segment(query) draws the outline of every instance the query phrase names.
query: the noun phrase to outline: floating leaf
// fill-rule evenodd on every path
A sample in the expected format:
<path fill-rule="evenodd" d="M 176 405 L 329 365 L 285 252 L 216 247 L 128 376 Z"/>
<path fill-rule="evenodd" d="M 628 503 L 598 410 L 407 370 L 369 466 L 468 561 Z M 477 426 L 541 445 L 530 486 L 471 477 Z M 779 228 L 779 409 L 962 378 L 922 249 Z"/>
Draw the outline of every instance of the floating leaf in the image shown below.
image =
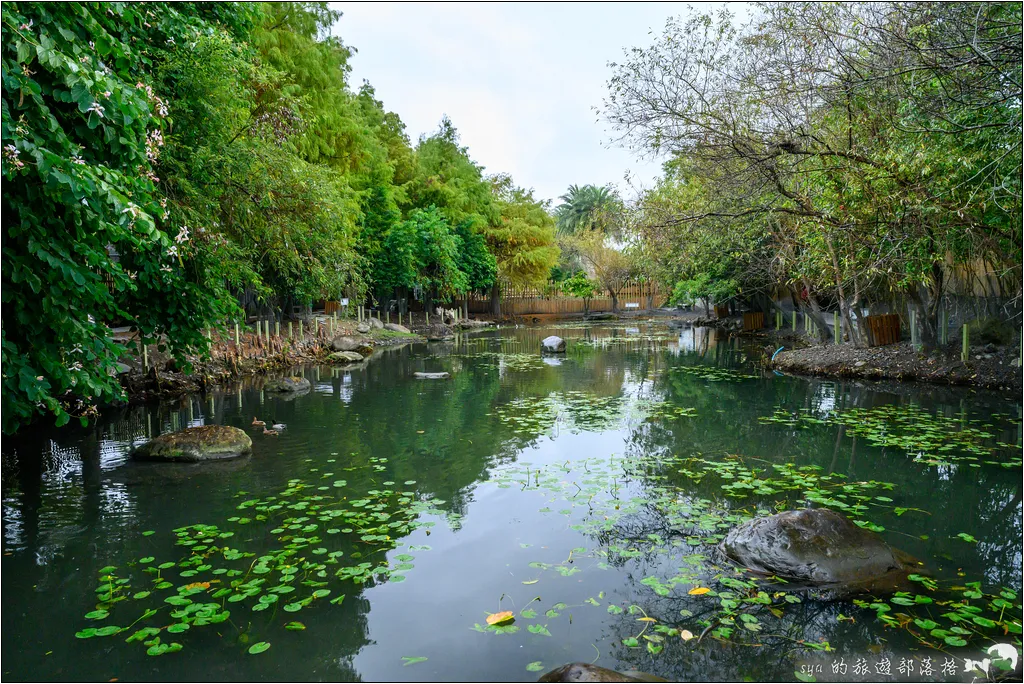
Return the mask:
<path fill-rule="evenodd" d="M 486 619 L 486 623 L 489 625 L 497 625 L 514 621 L 514 613 L 511 611 L 502 611 L 495 613 L 489 614 Z"/>
<path fill-rule="evenodd" d="M 427 661 L 429 658 L 421 656 L 409 657 L 406 656 L 401 658 L 404 661 L 403 666 L 406 666 L 422 662 Z"/>
<path fill-rule="evenodd" d="M 262 641 L 256 643 L 249 647 L 248 652 L 251 654 L 258 654 L 262 653 L 266 651 L 270 648 L 271 644 L 268 642 Z"/>
<path fill-rule="evenodd" d="M 712 591 L 708 588 L 704 587 L 696 587 L 688 591 L 688 595 L 697 596 L 706 594 Z"/>
<path fill-rule="evenodd" d="M 526 667 L 527 671 L 533 672 L 537 672 L 543 670 L 544 668 L 542 661 L 536 661 L 529 663 Z"/>

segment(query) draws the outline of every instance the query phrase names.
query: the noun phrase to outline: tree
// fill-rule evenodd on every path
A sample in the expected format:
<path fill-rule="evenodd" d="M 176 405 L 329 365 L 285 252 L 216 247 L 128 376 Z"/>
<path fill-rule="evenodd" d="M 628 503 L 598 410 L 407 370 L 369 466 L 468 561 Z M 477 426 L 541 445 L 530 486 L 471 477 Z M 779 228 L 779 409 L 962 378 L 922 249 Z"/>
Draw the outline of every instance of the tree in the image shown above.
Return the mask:
<path fill-rule="evenodd" d="M 553 219 L 547 210 L 545 203 L 534 199 L 532 192 L 515 186 L 510 176 L 506 174 L 500 174 L 491 178 L 491 188 L 499 213 L 496 221 L 484 229 L 489 250 L 496 256 L 498 277 L 492 287 L 492 313 L 500 315 L 500 295 L 499 280 L 517 287 L 541 285 L 547 279 L 552 267 L 557 263 L 560 251 L 556 241 Z"/>
<path fill-rule="evenodd" d="M 583 299 L 584 305 L 584 315 L 589 314 L 589 307 L 590 301 L 596 293 L 600 291 L 600 285 L 592 280 L 583 272 L 578 272 L 560 283 L 561 291 L 567 295 Z"/>
<path fill-rule="evenodd" d="M 2 273 L 4 398 L 3 431 L 10 432 L 39 413 L 53 414 L 59 424 L 95 413 L 97 402 L 110 402 L 122 396 L 114 365 L 126 348 L 112 339 L 109 324 L 128 321 L 149 343 L 159 338 L 177 356 L 207 347 L 203 329 L 230 314 L 234 306 L 225 291 L 220 241 L 188 226 L 183 213 L 166 205 L 155 170 L 168 128 L 168 102 L 154 87 L 153 65 L 167 60 L 169 46 L 188 43 L 211 31 L 244 30 L 252 16 L 249 7 L 234 5 L 112 5 L 5 3 L 3 25 L 3 174 L 4 240 Z"/>
<path fill-rule="evenodd" d="M 598 187 L 593 185 L 576 186 L 572 185 L 565 194 L 560 197 L 561 203 L 555 210 L 558 235 L 572 235 L 582 231 L 598 229 L 604 231 L 612 226 L 602 218 L 621 212 L 622 204 L 617 193 L 609 186 Z"/>
<path fill-rule="evenodd" d="M 562 239 L 563 250 L 578 257 L 584 266 L 608 292 L 612 300 L 612 310 L 618 312 L 618 293 L 633 273 L 632 264 L 623 251 L 609 244 L 609 239 L 599 230 L 588 230 Z"/>
<path fill-rule="evenodd" d="M 865 342 L 857 311 L 866 303 L 905 295 L 919 309 L 927 337 L 933 337 L 947 260 L 963 266 L 984 255 L 1020 273 L 1020 140 L 1021 62 L 1019 44 L 1020 5 L 971 5 L 964 3 L 860 3 L 840 4 L 759 5 L 760 14 L 745 27 L 736 27 L 727 13 L 697 16 L 684 24 L 672 19 L 651 49 L 633 51 L 612 77 L 604 113 L 628 140 L 687 161 L 690 179 L 699 179 L 706 202 L 675 217 L 675 221 L 757 222 L 773 241 L 773 258 L 788 285 L 833 296 L 856 343 Z M 807 313 L 820 319 L 820 307 L 811 297 Z"/>

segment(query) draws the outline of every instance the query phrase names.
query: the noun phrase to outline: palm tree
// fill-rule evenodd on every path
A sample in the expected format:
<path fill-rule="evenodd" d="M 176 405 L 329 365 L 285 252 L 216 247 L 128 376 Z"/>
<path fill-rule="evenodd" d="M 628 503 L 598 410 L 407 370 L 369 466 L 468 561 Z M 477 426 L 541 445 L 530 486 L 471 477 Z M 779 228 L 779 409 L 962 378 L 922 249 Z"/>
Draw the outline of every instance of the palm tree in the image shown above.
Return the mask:
<path fill-rule="evenodd" d="M 571 185 L 566 193 L 559 198 L 562 203 L 556 207 L 555 212 L 557 232 L 561 236 L 578 234 L 582 231 L 597 229 L 607 233 L 614 232 L 615 222 L 607 219 L 617 213 L 621 206 L 621 201 L 615 190 L 608 186 L 583 185 L 583 186 Z"/>

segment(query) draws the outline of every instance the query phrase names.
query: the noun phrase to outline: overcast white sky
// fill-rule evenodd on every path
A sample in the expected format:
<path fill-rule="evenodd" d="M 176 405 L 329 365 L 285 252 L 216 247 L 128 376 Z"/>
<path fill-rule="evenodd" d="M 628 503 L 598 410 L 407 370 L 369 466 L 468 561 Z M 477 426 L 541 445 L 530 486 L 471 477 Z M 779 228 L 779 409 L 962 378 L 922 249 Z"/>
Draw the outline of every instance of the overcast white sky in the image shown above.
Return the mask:
<path fill-rule="evenodd" d="M 670 15 L 685 15 L 688 7 L 682 3 L 424 3 L 420 4 L 332 2 L 344 14 L 333 32 L 358 51 L 352 60 L 352 84 L 355 89 L 366 79 L 372 84 L 386 108 L 400 114 L 414 143 L 420 134 L 433 132 L 445 113 L 452 119 L 473 159 L 485 167 L 485 173 L 509 172 L 518 185 L 534 188 L 538 198 L 555 200 L 571 184 L 615 184 L 627 195 L 632 194 L 623 179 L 628 171 L 639 184 L 649 185 L 660 169 L 660 161 L 639 161 L 630 151 L 608 144 L 611 135 L 591 108 L 601 105 L 611 61 L 622 61 L 623 48 L 648 45 Z"/>

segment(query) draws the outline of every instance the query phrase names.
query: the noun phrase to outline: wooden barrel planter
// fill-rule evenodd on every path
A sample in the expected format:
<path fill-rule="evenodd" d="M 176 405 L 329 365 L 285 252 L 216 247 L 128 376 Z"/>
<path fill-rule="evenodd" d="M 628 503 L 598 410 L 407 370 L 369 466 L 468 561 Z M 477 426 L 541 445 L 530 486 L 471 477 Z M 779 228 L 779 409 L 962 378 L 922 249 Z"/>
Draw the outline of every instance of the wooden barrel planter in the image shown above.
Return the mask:
<path fill-rule="evenodd" d="M 725 318 L 729 316 L 728 306 L 715 305 L 714 308 L 715 314 L 717 318 Z"/>
<path fill-rule="evenodd" d="M 882 346 L 899 343 L 901 337 L 900 322 L 900 317 L 896 314 L 867 316 L 866 319 L 870 333 L 870 347 Z"/>
<path fill-rule="evenodd" d="M 747 312 L 743 314 L 743 330 L 745 331 L 758 330 L 764 327 L 764 312 Z"/>

